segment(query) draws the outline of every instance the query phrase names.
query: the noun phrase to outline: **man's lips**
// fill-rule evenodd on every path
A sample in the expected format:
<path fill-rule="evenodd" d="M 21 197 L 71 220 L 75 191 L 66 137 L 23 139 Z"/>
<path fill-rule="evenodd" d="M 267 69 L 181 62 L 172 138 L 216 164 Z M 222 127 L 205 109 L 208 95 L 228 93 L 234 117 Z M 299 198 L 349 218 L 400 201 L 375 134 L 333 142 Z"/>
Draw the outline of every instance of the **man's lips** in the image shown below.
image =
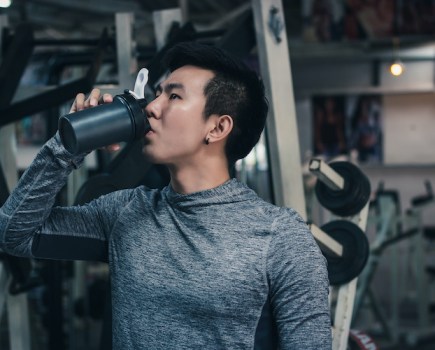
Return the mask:
<path fill-rule="evenodd" d="M 145 121 L 145 130 L 144 135 L 146 135 L 151 131 L 153 131 L 153 129 L 150 122 L 149 123 L 149 119 L 148 117 Z"/>

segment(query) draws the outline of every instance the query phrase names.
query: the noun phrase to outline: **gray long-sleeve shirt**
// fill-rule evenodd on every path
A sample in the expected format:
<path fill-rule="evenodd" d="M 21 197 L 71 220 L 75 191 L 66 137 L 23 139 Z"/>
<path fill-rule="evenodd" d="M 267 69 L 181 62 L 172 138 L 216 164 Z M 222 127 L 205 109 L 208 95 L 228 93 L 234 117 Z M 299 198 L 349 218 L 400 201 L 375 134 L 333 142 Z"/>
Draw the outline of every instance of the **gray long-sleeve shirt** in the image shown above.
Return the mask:
<path fill-rule="evenodd" d="M 186 195 L 178 194 L 169 186 L 160 191 L 142 187 L 114 192 L 99 198 L 84 206 L 68 207 L 52 207 L 57 193 L 65 183 L 69 173 L 82 162 L 82 157 L 72 158 L 56 138 L 52 138 L 42 149 L 20 180 L 18 185 L 0 211 L 0 247 L 11 254 L 43 258 L 100 260 L 109 262 L 112 283 L 113 337 L 113 349 L 253 349 L 255 334 L 264 304 L 270 302 L 273 317 L 277 327 L 281 349 L 331 349 L 331 339 L 327 272 L 325 260 L 303 220 L 292 209 L 276 207 L 260 199 L 256 193 L 234 178 L 217 188 Z"/>

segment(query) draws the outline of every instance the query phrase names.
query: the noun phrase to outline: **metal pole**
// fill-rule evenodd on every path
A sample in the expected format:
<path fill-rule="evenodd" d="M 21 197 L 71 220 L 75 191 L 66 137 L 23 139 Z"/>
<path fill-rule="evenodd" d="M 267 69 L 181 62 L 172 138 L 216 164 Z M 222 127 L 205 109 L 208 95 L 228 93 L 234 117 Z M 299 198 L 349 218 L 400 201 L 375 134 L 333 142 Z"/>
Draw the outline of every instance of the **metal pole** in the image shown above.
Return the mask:
<path fill-rule="evenodd" d="M 9 189 L 15 187 L 17 180 L 17 176 L 16 149 L 15 124 L 11 124 L 0 128 L 0 161 L 2 164 Z M 1 34 L 4 28 L 8 27 L 8 18 L 4 15 L 0 15 L 0 48 L 4 46 L 2 41 L 3 37 Z M 1 53 L 0 53 L 0 64 L 2 60 Z"/>
<path fill-rule="evenodd" d="M 349 332 L 351 324 L 354 304 L 355 300 L 358 276 L 348 283 L 340 286 L 338 288 L 337 306 L 335 310 L 333 336 L 333 341 L 332 348 L 335 350 L 344 350 L 347 348 Z M 366 230 L 369 206 L 368 202 L 363 209 L 356 215 L 350 218 L 348 220 L 358 225 L 363 232 Z"/>
<path fill-rule="evenodd" d="M 326 233 L 317 226 L 311 223 L 310 229 L 316 241 L 324 253 L 329 254 L 333 256 L 340 257 L 343 255 L 343 247 L 341 244 Z"/>
<path fill-rule="evenodd" d="M 157 50 L 159 50 L 166 44 L 167 40 L 167 35 L 172 26 L 175 22 L 182 23 L 182 11 L 178 8 L 173 9 L 169 9 L 158 11 L 153 12 L 153 19 L 155 36 L 156 40 Z"/>
<path fill-rule="evenodd" d="M 179 7 L 181 11 L 181 15 L 182 23 L 180 24 L 185 24 L 188 20 L 189 22 L 189 0 L 178 0 Z"/>
<path fill-rule="evenodd" d="M 319 159 L 311 159 L 309 166 L 309 171 L 316 175 L 316 177 L 332 190 L 338 191 L 344 189 L 344 181 L 343 177 L 339 174 L 325 162 Z"/>
<path fill-rule="evenodd" d="M 116 27 L 117 62 L 118 66 L 119 86 L 125 89 L 129 89 L 133 88 L 135 76 L 138 70 L 136 57 L 134 56 L 135 46 L 133 40 L 133 31 L 134 15 L 131 13 L 116 13 L 115 19 Z"/>
<path fill-rule="evenodd" d="M 283 8 L 281 0 L 252 0 L 259 58 L 262 75 L 269 96 L 270 112 L 266 129 L 268 136 L 271 157 L 270 161 L 271 165 L 275 201 L 277 205 L 291 207 L 298 211 L 301 216 L 306 220 L 306 212 L 297 124 L 288 46 L 283 13 Z"/>

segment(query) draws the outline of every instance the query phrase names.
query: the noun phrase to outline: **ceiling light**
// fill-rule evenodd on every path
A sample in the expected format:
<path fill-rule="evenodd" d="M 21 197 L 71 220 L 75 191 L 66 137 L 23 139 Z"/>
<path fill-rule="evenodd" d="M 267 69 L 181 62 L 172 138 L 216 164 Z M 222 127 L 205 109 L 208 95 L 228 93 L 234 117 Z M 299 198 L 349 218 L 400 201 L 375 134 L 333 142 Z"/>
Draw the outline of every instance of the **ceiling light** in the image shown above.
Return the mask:
<path fill-rule="evenodd" d="M 10 6 L 11 4 L 11 0 L 0 0 L 0 8 L 6 8 Z"/>
<path fill-rule="evenodd" d="M 399 76 L 403 73 L 404 69 L 403 63 L 399 60 L 395 60 L 391 65 L 390 67 L 390 71 L 393 76 Z"/>

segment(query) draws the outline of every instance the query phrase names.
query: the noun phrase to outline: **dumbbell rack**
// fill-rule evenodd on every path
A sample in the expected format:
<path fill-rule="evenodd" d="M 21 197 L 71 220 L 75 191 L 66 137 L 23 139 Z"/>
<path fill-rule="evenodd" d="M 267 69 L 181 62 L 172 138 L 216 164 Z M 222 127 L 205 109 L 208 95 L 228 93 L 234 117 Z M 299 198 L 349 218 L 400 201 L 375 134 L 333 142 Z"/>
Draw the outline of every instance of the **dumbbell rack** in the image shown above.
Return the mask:
<path fill-rule="evenodd" d="M 336 294 L 337 296 L 332 329 L 333 341 L 332 346 L 333 350 L 347 350 L 350 329 L 356 292 L 356 288 L 358 277 L 356 277 L 349 282 L 338 286 L 330 286 L 330 306 L 332 301 L 331 296 Z M 317 159 L 312 159 L 309 169 L 318 179 L 333 190 L 342 190 L 344 187 L 344 178 L 333 169 L 324 161 Z M 313 234 L 322 251 L 327 254 L 333 254 L 337 256 L 342 256 L 343 252 L 343 246 L 315 225 L 311 223 L 310 227 Z M 367 202 L 363 208 L 355 215 L 347 217 L 340 217 L 340 219 L 346 220 L 355 224 L 364 232 L 367 225 L 369 203 Z"/>

